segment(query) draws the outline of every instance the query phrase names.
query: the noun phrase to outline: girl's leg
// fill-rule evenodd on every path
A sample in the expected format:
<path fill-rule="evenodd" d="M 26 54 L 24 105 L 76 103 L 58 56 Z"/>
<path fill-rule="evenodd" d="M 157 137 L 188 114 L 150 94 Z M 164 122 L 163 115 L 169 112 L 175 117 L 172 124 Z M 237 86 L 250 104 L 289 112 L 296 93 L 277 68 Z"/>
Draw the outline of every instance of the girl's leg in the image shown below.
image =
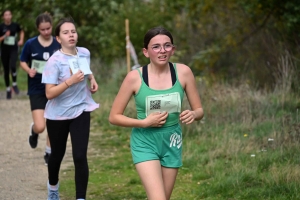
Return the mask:
<path fill-rule="evenodd" d="M 75 167 L 75 175 L 76 195 L 76 199 L 85 199 L 86 195 L 87 185 L 88 183 L 89 171 L 87 159 L 87 151 L 89 138 L 90 126 L 90 112 L 83 112 L 80 116 L 74 119 L 70 125 L 70 131 L 72 146 L 73 159 Z M 51 143 L 52 145 L 52 140 Z"/>
<path fill-rule="evenodd" d="M 164 185 L 162 174 L 162 168 L 159 160 L 152 160 L 150 161 L 142 162 L 135 165 L 138 173 L 142 181 L 142 182 L 147 194 L 148 200 L 166 200 L 165 186 Z"/>
<path fill-rule="evenodd" d="M 29 144 L 31 147 L 32 148 L 36 148 L 38 143 L 38 134 L 42 133 L 43 132 L 45 128 L 45 124 L 44 111 L 43 109 L 34 109 L 33 111 L 32 109 L 32 114 L 33 122 L 30 127 L 31 128 L 29 138 Z"/>
<path fill-rule="evenodd" d="M 16 64 L 18 57 L 18 49 L 14 49 L 16 50 L 12 50 L 11 53 L 10 57 L 9 64 L 11 70 L 11 74 L 14 88 L 18 88 L 16 87 L 17 81 L 17 73 Z M 18 94 L 20 92 L 18 91 L 14 91 Z"/>
<path fill-rule="evenodd" d="M 4 73 L 4 79 L 6 87 L 6 99 L 11 99 L 11 92 L 9 76 L 10 69 L 9 66 L 9 60 L 10 54 L 6 52 L 6 53 L 1 52 L 1 60 L 3 65 Z"/>
<path fill-rule="evenodd" d="M 9 59 L 10 61 L 9 57 L 10 57 L 8 53 L 2 53 L 1 56 L 1 60 L 3 65 L 4 73 L 4 78 L 6 87 L 10 87 L 9 72 L 10 72 Z"/>
<path fill-rule="evenodd" d="M 50 142 L 48 134 L 46 136 L 46 144 L 44 156 L 45 165 L 48 165 L 48 161 L 51 153 L 51 149 Z"/>
<path fill-rule="evenodd" d="M 32 115 L 34 126 L 33 124 L 32 129 L 34 133 L 38 134 L 42 133 L 45 129 L 46 124 L 45 121 L 44 114 L 44 110 L 42 109 L 35 109 L 37 110 L 32 110 Z"/>
<path fill-rule="evenodd" d="M 46 141 L 46 146 L 51 147 L 50 144 L 49 136 L 47 134 Z"/>
<path fill-rule="evenodd" d="M 49 184 L 53 186 L 57 185 L 59 178 L 59 172 L 61 163 L 63 158 L 65 154 L 66 148 L 67 139 L 68 137 L 70 120 L 51 120 L 47 119 L 46 122 L 48 134 L 50 140 L 51 146 L 51 152 L 48 163 L 48 172 Z"/>
<path fill-rule="evenodd" d="M 175 183 L 178 171 L 178 168 L 170 168 L 162 167 L 162 174 L 164 186 L 166 197 L 167 200 L 169 200 L 171 196 L 173 188 L 174 188 Z"/>
<path fill-rule="evenodd" d="M 46 104 L 48 100 L 45 95 L 30 95 L 30 103 L 32 114 L 33 123 L 31 126 L 31 132 L 29 137 L 29 141 L 30 145 L 32 148 L 36 148 L 38 141 L 38 134 L 42 133 L 45 130 L 46 124 L 44 116 L 44 111 Z M 46 150 L 46 152 L 50 154 L 51 152 L 50 142 L 47 135 Z"/>

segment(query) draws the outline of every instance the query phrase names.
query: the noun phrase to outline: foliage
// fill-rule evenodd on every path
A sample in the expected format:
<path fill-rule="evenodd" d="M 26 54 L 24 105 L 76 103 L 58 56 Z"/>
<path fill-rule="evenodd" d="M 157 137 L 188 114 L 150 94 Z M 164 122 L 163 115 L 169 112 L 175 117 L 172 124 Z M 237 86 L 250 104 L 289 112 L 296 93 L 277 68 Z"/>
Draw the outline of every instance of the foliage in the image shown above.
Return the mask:
<path fill-rule="evenodd" d="M 73 1 L 67 0 L 63 1 L 57 0 L 2 0 L 0 4 L 0 9 L 9 8 L 13 10 L 14 20 L 22 24 L 26 33 L 26 39 L 37 34 L 34 19 L 40 13 L 47 11 L 54 16 L 54 26 L 60 18 L 69 16 L 73 17 L 78 27 L 79 39 L 78 46 L 85 46 L 91 50 L 93 58 L 98 58 L 103 67 L 117 59 L 125 59 L 125 19 L 129 19 L 130 25 L 130 39 L 135 47 L 142 66 L 149 61 L 142 55 L 143 41 L 143 36 L 148 29 L 155 26 L 164 26 L 173 33 L 177 50 L 173 60 L 188 64 L 197 76 L 206 76 L 211 82 L 219 79 L 239 83 L 241 79 L 246 80 L 253 86 L 258 86 L 262 88 L 275 88 L 277 83 L 278 64 L 281 62 L 280 58 L 288 52 L 295 67 L 295 77 L 299 72 L 299 59 L 295 59 L 300 55 L 298 46 L 300 39 L 299 31 L 300 13 L 300 7 L 297 0 L 226 0 L 222 1 L 212 0 L 128 0 L 124 1 L 118 0 L 81 0 Z M 291 86 L 297 91 L 299 84 L 295 79 Z"/>

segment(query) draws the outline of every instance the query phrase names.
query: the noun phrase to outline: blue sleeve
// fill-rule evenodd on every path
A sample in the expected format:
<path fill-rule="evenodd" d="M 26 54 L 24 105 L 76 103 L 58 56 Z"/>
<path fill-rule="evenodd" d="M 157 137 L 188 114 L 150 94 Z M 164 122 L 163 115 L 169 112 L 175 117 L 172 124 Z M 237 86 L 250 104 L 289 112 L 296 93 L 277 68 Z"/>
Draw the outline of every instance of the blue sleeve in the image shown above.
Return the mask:
<path fill-rule="evenodd" d="M 30 56 L 31 52 L 30 45 L 30 40 L 27 40 L 26 43 L 25 43 L 21 53 L 20 60 L 22 62 L 24 62 L 29 63 L 27 62 L 31 61 L 31 54 Z"/>

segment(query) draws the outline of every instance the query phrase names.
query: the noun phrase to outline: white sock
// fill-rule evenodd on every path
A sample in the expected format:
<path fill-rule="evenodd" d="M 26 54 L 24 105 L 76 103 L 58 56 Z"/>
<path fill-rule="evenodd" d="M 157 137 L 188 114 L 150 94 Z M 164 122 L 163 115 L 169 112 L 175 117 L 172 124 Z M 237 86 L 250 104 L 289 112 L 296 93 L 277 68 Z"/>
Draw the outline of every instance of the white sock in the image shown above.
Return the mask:
<path fill-rule="evenodd" d="M 8 92 L 12 90 L 10 89 L 12 88 L 8 87 L 6 89 Z"/>
<path fill-rule="evenodd" d="M 17 86 L 17 82 L 13 82 L 12 84 L 13 86 Z"/>
<path fill-rule="evenodd" d="M 86 200 L 84 199 L 76 199 L 79 200 Z"/>
<path fill-rule="evenodd" d="M 45 151 L 46 153 L 51 154 L 51 147 L 47 146 L 46 145 Z"/>
<path fill-rule="evenodd" d="M 50 185 L 48 180 L 47 185 L 48 189 L 53 190 L 58 190 L 59 186 L 59 183 L 58 183 L 54 186 Z"/>

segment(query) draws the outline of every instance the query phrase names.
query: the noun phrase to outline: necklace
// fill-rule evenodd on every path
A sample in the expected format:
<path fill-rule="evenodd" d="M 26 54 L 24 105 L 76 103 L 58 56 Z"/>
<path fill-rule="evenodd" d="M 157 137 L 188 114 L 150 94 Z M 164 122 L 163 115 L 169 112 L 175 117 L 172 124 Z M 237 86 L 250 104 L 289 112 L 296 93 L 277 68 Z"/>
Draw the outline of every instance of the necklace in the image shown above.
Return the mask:
<path fill-rule="evenodd" d="M 78 52 L 76 48 L 75 47 L 76 55 L 72 54 L 66 53 L 61 49 L 60 50 L 63 54 L 71 56 L 78 58 Z"/>

